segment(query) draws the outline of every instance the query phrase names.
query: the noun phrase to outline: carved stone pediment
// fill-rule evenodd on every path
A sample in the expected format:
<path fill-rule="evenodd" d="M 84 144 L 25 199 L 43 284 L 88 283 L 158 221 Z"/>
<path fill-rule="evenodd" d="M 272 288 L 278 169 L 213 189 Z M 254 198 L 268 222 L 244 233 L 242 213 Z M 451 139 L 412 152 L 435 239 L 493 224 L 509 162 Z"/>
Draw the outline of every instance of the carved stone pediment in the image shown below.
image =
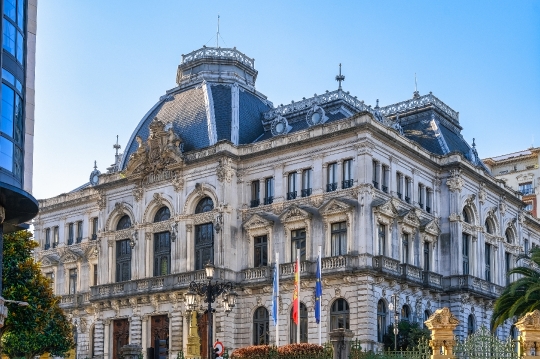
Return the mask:
<path fill-rule="evenodd" d="M 400 217 L 400 221 L 399 222 L 413 228 L 417 228 L 420 227 L 420 220 L 415 210 L 410 210 Z"/>
<path fill-rule="evenodd" d="M 255 214 L 249 218 L 243 225 L 243 228 L 249 232 L 258 229 L 265 228 L 273 226 L 274 222 L 270 220 L 265 219 L 265 218 L 258 214 Z"/>
<path fill-rule="evenodd" d="M 58 264 L 58 260 L 55 259 L 48 256 L 44 256 L 40 261 L 42 267 L 46 267 L 59 265 Z"/>
<path fill-rule="evenodd" d="M 380 216 L 383 216 L 392 219 L 396 218 L 398 216 L 398 212 L 392 200 L 388 200 L 388 201 L 380 205 L 375 208 L 375 213 L 377 217 L 377 219 L 381 220 Z"/>
<path fill-rule="evenodd" d="M 60 258 L 60 262 L 64 264 L 69 263 L 73 263 L 78 261 L 81 257 L 76 253 L 66 248 L 65 248 L 63 253 Z"/>
<path fill-rule="evenodd" d="M 138 148 L 130 157 L 125 172 L 125 176 L 139 175 L 141 178 L 151 173 L 156 174 L 173 165 L 183 164 L 183 157 L 180 147 L 182 140 L 174 131 L 172 127 L 165 131 L 165 124 L 156 117 L 149 125 L 150 133 L 149 138 L 145 141 L 137 135 L 136 140 L 138 144 Z"/>
<path fill-rule="evenodd" d="M 540 331 L 540 312 L 539 310 L 535 310 L 532 312 L 530 312 L 526 314 L 521 318 L 517 321 L 515 325 L 520 332 L 522 332 L 526 330 Z"/>
<path fill-rule="evenodd" d="M 331 199 L 330 201 L 325 204 L 319 209 L 319 213 L 323 216 L 326 216 L 350 211 L 352 208 L 352 206 L 337 199 Z"/>
<path fill-rule="evenodd" d="M 295 205 L 293 205 L 285 210 L 281 216 L 279 217 L 281 222 L 285 223 L 297 221 L 302 221 L 311 219 L 312 215 L 308 212 L 307 211 L 302 209 Z"/>
<path fill-rule="evenodd" d="M 437 237 L 440 233 L 440 228 L 438 224 L 438 220 L 437 219 L 433 219 L 433 220 L 429 222 L 423 227 L 423 231 L 432 236 L 433 236 Z"/>

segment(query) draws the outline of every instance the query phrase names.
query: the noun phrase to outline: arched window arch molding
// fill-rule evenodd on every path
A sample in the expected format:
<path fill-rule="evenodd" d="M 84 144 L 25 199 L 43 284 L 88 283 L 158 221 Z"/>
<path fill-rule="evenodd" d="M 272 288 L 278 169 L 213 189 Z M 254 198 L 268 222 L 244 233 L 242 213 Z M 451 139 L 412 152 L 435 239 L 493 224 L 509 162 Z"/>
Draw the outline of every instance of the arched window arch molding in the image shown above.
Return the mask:
<path fill-rule="evenodd" d="M 171 197 L 167 195 L 164 195 L 160 193 L 154 193 L 153 198 L 146 207 L 143 217 L 143 224 L 154 223 L 154 217 L 159 209 L 161 209 L 164 205 L 168 208 L 171 214 L 171 220 L 175 215 L 174 207 L 172 203 L 173 201 Z"/>
<path fill-rule="evenodd" d="M 203 183 L 197 183 L 195 187 L 186 198 L 184 206 L 182 215 L 191 215 L 195 213 L 195 209 L 199 201 L 205 197 L 210 197 L 214 204 L 215 209 L 218 205 L 218 199 L 215 188 L 209 184 Z"/>
<path fill-rule="evenodd" d="M 479 215 L 478 210 L 476 204 L 476 195 L 474 194 L 470 194 L 462 197 L 462 212 L 465 211 L 469 217 L 470 222 L 469 224 L 474 227 L 478 225 L 479 223 Z M 465 222 L 464 218 L 461 218 L 462 223 L 466 223 Z"/>
<path fill-rule="evenodd" d="M 331 251 L 332 245 L 331 241 L 332 233 L 332 223 L 346 222 L 347 228 L 347 243 L 346 254 L 350 253 L 353 247 L 353 227 L 354 229 L 353 220 L 353 206 L 336 199 L 331 199 L 329 202 L 322 206 L 319 210 L 323 220 L 325 237 L 324 241 L 325 245 L 324 255 L 327 257 L 331 257 Z"/>
<path fill-rule="evenodd" d="M 266 311 L 266 318 L 265 325 L 268 329 L 270 328 L 271 314 L 271 313 L 268 307 L 259 303 L 252 309 L 251 313 L 251 317 L 252 325 L 251 324 L 252 332 L 252 338 L 253 343 L 251 343 L 255 345 L 262 344 L 259 342 L 255 343 L 255 333 L 252 331 L 254 330 L 255 316 L 256 312 L 261 308 L 264 308 Z M 266 334 L 267 338 L 264 340 L 268 339 L 268 341 L 271 340 L 270 335 L 270 330 L 268 330 Z M 257 322 L 262 324 L 262 321 Z M 271 344 L 268 342 L 264 344 Z"/>
<path fill-rule="evenodd" d="M 483 225 L 483 230 L 485 234 L 488 234 L 494 237 L 498 237 L 500 234 L 500 227 L 499 222 L 496 215 L 497 207 L 495 206 L 490 208 L 486 211 L 484 218 L 485 218 Z M 487 233 L 486 222 L 487 224 L 489 220 L 493 226 L 493 233 L 491 234 Z"/>
<path fill-rule="evenodd" d="M 390 313 L 388 306 L 388 301 L 382 296 L 377 302 L 377 340 L 382 343 L 384 335 L 386 334 L 390 319 L 393 315 L 393 313 Z M 380 311 L 379 304 L 382 304 L 383 311 Z"/>
<path fill-rule="evenodd" d="M 254 238 L 266 235 L 267 236 L 268 250 L 268 264 L 272 263 L 276 260 L 273 257 L 274 250 L 273 231 L 274 222 L 265 218 L 258 214 L 253 214 L 243 225 L 243 227 L 246 232 L 249 249 L 248 260 L 248 267 L 253 269 L 255 260 L 254 259 Z"/>
<path fill-rule="evenodd" d="M 352 313 L 351 302 L 350 297 L 349 299 L 343 296 L 338 296 L 329 301 L 328 305 L 326 309 L 327 317 L 327 328 L 332 328 L 332 307 L 337 301 L 341 299 L 345 301 L 346 302 L 348 307 L 348 311 L 347 315 L 348 317 L 346 322 L 349 324 L 349 328 L 345 328 L 350 330 L 350 325 L 351 317 L 353 317 Z"/>
<path fill-rule="evenodd" d="M 309 340 L 309 329 L 310 313 L 312 313 L 311 308 L 307 304 L 306 302 L 302 301 L 300 301 L 300 306 L 304 306 L 306 310 L 307 316 L 307 331 L 308 332 L 304 333 L 308 338 Z M 293 304 L 291 301 L 288 312 L 287 322 L 289 337 L 292 329 L 293 324 L 292 315 L 293 308 Z M 302 312 L 301 307 L 300 310 Z"/>
<path fill-rule="evenodd" d="M 286 240 L 283 263 L 292 262 L 296 259 L 291 257 L 291 231 L 304 228 L 306 232 L 306 259 L 309 260 L 311 252 L 311 227 L 312 215 L 308 212 L 294 205 L 284 211 L 279 218 L 284 227 Z"/>
<path fill-rule="evenodd" d="M 132 228 L 136 224 L 134 212 L 132 206 L 125 202 L 116 202 L 115 207 L 108 216 L 105 227 L 107 231 L 116 231 L 116 227 L 118 222 L 124 215 L 128 215 L 131 220 Z"/>
<path fill-rule="evenodd" d="M 505 248 L 505 251 L 509 252 L 515 255 L 519 255 L 522 248 L 520 244 L 517 228 L 515 227 L 515 223 L 516 219 L 512 219 L 507 222 L 506 227 L 505 234 L 505 238 L 502 242 Z M 508 241 L 508 235 L 510 238 L 510 244 Z"/>

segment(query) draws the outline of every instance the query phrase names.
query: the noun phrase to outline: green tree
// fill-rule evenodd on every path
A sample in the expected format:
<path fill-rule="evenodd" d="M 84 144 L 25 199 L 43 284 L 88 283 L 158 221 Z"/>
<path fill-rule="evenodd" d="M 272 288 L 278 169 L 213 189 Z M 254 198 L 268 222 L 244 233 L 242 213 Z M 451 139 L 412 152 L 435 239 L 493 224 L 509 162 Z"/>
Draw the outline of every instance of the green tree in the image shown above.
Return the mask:
<path fill-rule="evenodd" d="M 28 302 L 29 306 L 23 307 L 12 305 L 8 306 L 9 311 L 4 327 L 0 328 L 1 348 L 2 352 L 10 357 L 24 357 L 29 358 L 49 352 L 54 355 L 62 356 L 75 346 L 69 323 L 58 304 L 58 297 L 54 296 L 49 281 L 41 272 L 38 265 L 32 257 L 32 251 L 38 245 L 27 230 L 4 235 L 3 290 L 3 298 L 8 299 Z"/>
<path fill-rule="evenodd" d="M 412 323 L 409 321 L 401 320 L 398 324 L 397 349 L 402 350 L 412 349 L 418 345 L 422 339 L 426 339 L 430 337 L 430 330 L 420 327 L 419 323 L 416 322 Z M 393 332 L 394 326 L 392 323 L 388 328 L 387 334 L 384 335 L 383 340 L 384 346 L 386 350 L 394 350 L 394 344 L 395 338 Z"/>
<path fill-rule="evenodd" d="M 495 303 L 491 323 L 492 330 L 503 323 L 508 319 L 515 317 L 519 318 L 527 313 L 536 309 L 540 309 L 540 270 L 533 268 L 533 266 L 519 266 L 510 270 L 507 275 L 515 274 L 519 274 L 519 279 L 507 285 L 503 292 Z M 537 247 L 532 249 L 529 256 L 521 256 L 516 259 L 527 258 L 534 264 L 536 268 L 540 268 L 540 248 Z"/>

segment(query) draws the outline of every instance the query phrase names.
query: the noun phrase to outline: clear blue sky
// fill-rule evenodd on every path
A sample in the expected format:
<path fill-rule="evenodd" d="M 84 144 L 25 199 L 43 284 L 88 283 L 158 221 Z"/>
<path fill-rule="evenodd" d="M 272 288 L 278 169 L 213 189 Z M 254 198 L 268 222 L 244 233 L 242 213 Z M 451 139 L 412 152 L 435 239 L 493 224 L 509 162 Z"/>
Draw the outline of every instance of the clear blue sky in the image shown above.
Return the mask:
<path fill-rule="evenodd" d="M 167 90 L 175 86 L 176 70 L 182 55 L 205 45 L 214 47 L 217 15 L 221 16 L 221 47 L 235 47 L 254 59 L 259 72 L 256 87 L 276 105 L 338 88 L 334 79 L 341 61 L 346 79 L 343 89 L 372 105 L 379 98 L 382 106 L 411 98 L 414 90 L 414 73 L 418 78 L 418 89 L 422 95 L 430 91 L 459 113 L 464 136 L 470 143 L 475 137 L 480 157 L 490 157 L 540 145 L 540 1 L 274 1 L 179 1 L 166 0 L 144 1 L 96 0 L 90 1 L 48 0 L 39 2 L 38 14 L 34 175 L 34 195 L 38 198 L 48 198 L 73 189 L 87 182 L 95 159 L 102 173 L 113 162 L 116 134 L 123 150 L 133 130 L 145 114 Z"/>

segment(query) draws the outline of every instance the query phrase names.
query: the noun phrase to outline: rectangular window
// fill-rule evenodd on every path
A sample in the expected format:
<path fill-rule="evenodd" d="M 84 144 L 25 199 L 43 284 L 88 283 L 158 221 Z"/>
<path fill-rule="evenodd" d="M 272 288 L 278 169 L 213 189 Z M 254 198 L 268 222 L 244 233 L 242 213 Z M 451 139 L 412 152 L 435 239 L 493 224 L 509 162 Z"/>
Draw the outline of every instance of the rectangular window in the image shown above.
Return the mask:
<path fill-rule="evenodd" d="M 410 203 L 411 195 L 411 190 L 412 182 L 411 178 L 407 177 L 405 177 L 405 201 L 408 203 Z"/>
<path fill-rule="evenodd" d="M 463 274 L 465 275 L 469 275 L 469 235 L 468 235 L 464 233 L 462 235 L 462 247 L 463 267 Z"/>
<path fill-rule="evenodd" d="M 24 1 L 20 0 L 19 0 L 17 4 L 17 24 L 20 29 L 24 29 Z"/>
<path fill-rule="evenodd" d="M 305 229 L 300 229 L 291 231 L 291 257 L 292 261 L 296 261 L 297 249 L 301 250 L 300 251 L 300 260 L 302 261 L 306 260 L 306 233 Z"/>
<path fill-rule="evenodd" d="M 506 281 L 506 285 L 510 284 L 510 277 L 508 274 L 512 267 L 511 265 L 512 261 L 512 254 L 507 252 L 505 252 L 505 267 Z"/>
<path fill-rule="evenodd" d="M 260 236 L 254 238 L 254 267 L 267 266 L 268 264 L 268 245 L 267 236 Z"/>
<path fill-rule="evenodd" d="M 74 242 L 74 225 L 73 223 L 69 223 L 68 226 L 68 245 L 72 245 Z"/>
<path fill-rule="evenodd" d="M 403 233 L 402 236 L 402 263 L 407 264 L 409 263 L 409 234 L 405 233 Z"/>
<path fill-rule="evenodd" d="M 487 243 L 485 243 L 484 260 L 485 258 L 485 280 L 487 281 L 491 281 L 491 245 Z"/>
<path fill-rule="evenodd" d="M 96 217 L 92 218 L 92 235 L 91 239 L 94 240 L 98 239 L 97 238 L 98 228 L 98 219 L 99 218 Z"/>
<path fill-rule="evenodd" d="M 59 227 L 57 226 L 56 225 L 53 229 L 53 248 L 57 247 L 59 243 Z"/>
<path fill-rule="evenodd" d="M 353 186 L 353 182 L 354 182 L 352 175 L 352 159 L 348 159 L 344 161 L 343 162 L 343 176 L 342 187 L 343 189 L 350 188 Z"/>
<path fill-rule="evenodd" d="M 51 246 L 50 228 L 46 228 L 45 231 L 45 250 L 49 249 Z"/>
<path fill-rule="evenodd" d="M 81 243 L 82 239 L 82 221 L 78 221 L 77 224 L 77 230 L 76 241 L 77 243 Z"/>
<path fill-rule="evenodd" d="M 69 294 L 75 294 L 77 289 L 77 269 L 70 269 L 69 272 Z"/>
<path fill-rule="evenodd" d="M 422 208 L 423 210 L 424 206 L 424 186 L 421 184 L 419 184 L 418 187 L 418 203 L 421 209 Z"/>
<path fill-rule="evenodd" d="M 273 202 L 274 196 L 274 179 L 275 178 L 272 177 L 265 179 L 265 196 L 264 203 L 265 205 L 274 203 Z"/>
<path fill-rule="evenodd" d="M 15 93 L 13 89 L 5 84 L 2 84 L 2 107 L 1 116 L 0 131 L 9 136 L 13 137 L 14 122 L 15 98 Z"/>
<path fill-rule="evenodd" d="M 24 44 L 23 37 L 21 32 L 17 31 L 16 51 L 16 57 L 18 62 L 22 64 L 23 63 L 24 55 Z"/>
<path fill-rule="evenodd" d="M 345 255 L 347 252 L 347 222 L 340 222 L 338 223 L 333 223 L 331 226 L 331 255 L 336 256 Z"/>
<path fill-rule="evenodd" d="M 4 3 L 4 14 L 9 17 L 9 18 L 15 22 L 16 22 L 16 0 L 5 0 Z M 23 2 L 21 1 L 20 1 L 21 3 Z"/>
<path fill-rule="evenodd" d="M 402 174 L 398 172 L 396 175 L 396 189 L 398 198 L 402 199 L 403 193 L 403 186 L 402 179 L 403 181 L 403 176 Z"/>
<path fill-rule="evenodd" d="M 424 267 L 424 271 L 429 271 L 430 269 L 430 245 L 428 242 L 424 242 Z"/>
<path fill-rule="evenodd" d="M 54 273 L 52 272 L 50 272 L 45 274 L 46 278 L 49 280 L 50 286 L 53 291 L 54 294 Z"/>
<path fill-rule="evenodd" d="M 386 255 L 386 226 L 382 224 L 379 224 L 378 227 L 378 254 L 381 255 Z"/>
<path fill-rule="evenodd" d="M 99 285 L 98 284 L 98 267 L 97 265 L 93 265 L 93 286 Z"/>
<path fill-rule="evenodd" d="M 432 199 L 432 192 L 431 188 L 426 188 L 426 201 L 425 203 L 426 207 L 426 211 L 429 213 L 431 213 Z"/>
<path fill-rule="evenodd" d="M 257 180 L 251 182 L 251 207 L 255 207 L 259 206 L 260 202 L 260 182 L 261 181 Z"/>
<path fill-rule="evenodd" d="M 116 242 L 116 282 L 120 282 L 129 281 L 131 278 L 131 248 L 129 239 L 125 239 Z"/>
<path fill-rule="evenodd" d="M 17 32 L 13 24 L 6 19 L 3 19 L 3 48 L 12 55 L 15 56 L 16 54 L 16 34 Z"/>
<path fill-rule="evenodd" d="M 14 148 L 13 143 L 9 140 L 3 137 L 0 137 L 0 167 L 1 167 L 11 172 L 13 171 L 13 154 Z"/>
<path fill-rule="evenodd" d="M 524 210 L 529 212 L 533 210 L 533 202 L 531 202 L 527 201 Z"/>
<path fill-rule="evenodd" d="M 305 169 L 302 173 L 302 197 L 306 197 L 311 195 L 312 189 L 311 181 L 312 169 Z"/>
<path fill-rule="evenodd" d="M 337 188 L 337 163 L 329 163 L 327 169 L 327 192 L 331 192 L 336 190 Z"/>
<path fill-rule="evenodd" d="M 292 172 L 288 174 L 288 188 L 287 199 L 290 200 L 295 199 L 297 195 L 296 184 L 297 178 L 297 174 L 296 172 Z"/>
<path fill-rule="evenodd" d="M 213 233 L 214 235 L 213 223 L 209 222 L 211 223 L 207 223 L 195 226 L 195 270 L 199 270 L 203 269 L 207 263 L 214 263 L 214 241 Z"/>
<path fill-rule="evenodd" d="M 372 178 L 373 184 L 376 189 L 379 189 L 379 162 L 374 160 L 372 163 L 372 173 L 373 171 Z"/>
<path fill-rule="evenodd" d="M 389 175 L 389 167 L 385 165 L 382 165 L 381 168 L 382 181 L 381 188 L 383 192 L 388 193 Z"/>
<path fill-rule="evenodd" d="M 524 254 L 527 255 L 529 254 L 529 241 L 528 239 L 524 239 Z"/>
<path fill-rule="evenodd" d="M 519 190 L 523 195 L 527 195 L 534 194 L 534 189 L 531 181 L 526 183 L 523 183 L 519 184 Z"/>
<path fill-rule="evenodd" d="M 170 233 L 171 232 L 168 231 L 164 232 L 154 233 L 154 276 L 161 276 L 170 274 L 171 250 Z"/>

